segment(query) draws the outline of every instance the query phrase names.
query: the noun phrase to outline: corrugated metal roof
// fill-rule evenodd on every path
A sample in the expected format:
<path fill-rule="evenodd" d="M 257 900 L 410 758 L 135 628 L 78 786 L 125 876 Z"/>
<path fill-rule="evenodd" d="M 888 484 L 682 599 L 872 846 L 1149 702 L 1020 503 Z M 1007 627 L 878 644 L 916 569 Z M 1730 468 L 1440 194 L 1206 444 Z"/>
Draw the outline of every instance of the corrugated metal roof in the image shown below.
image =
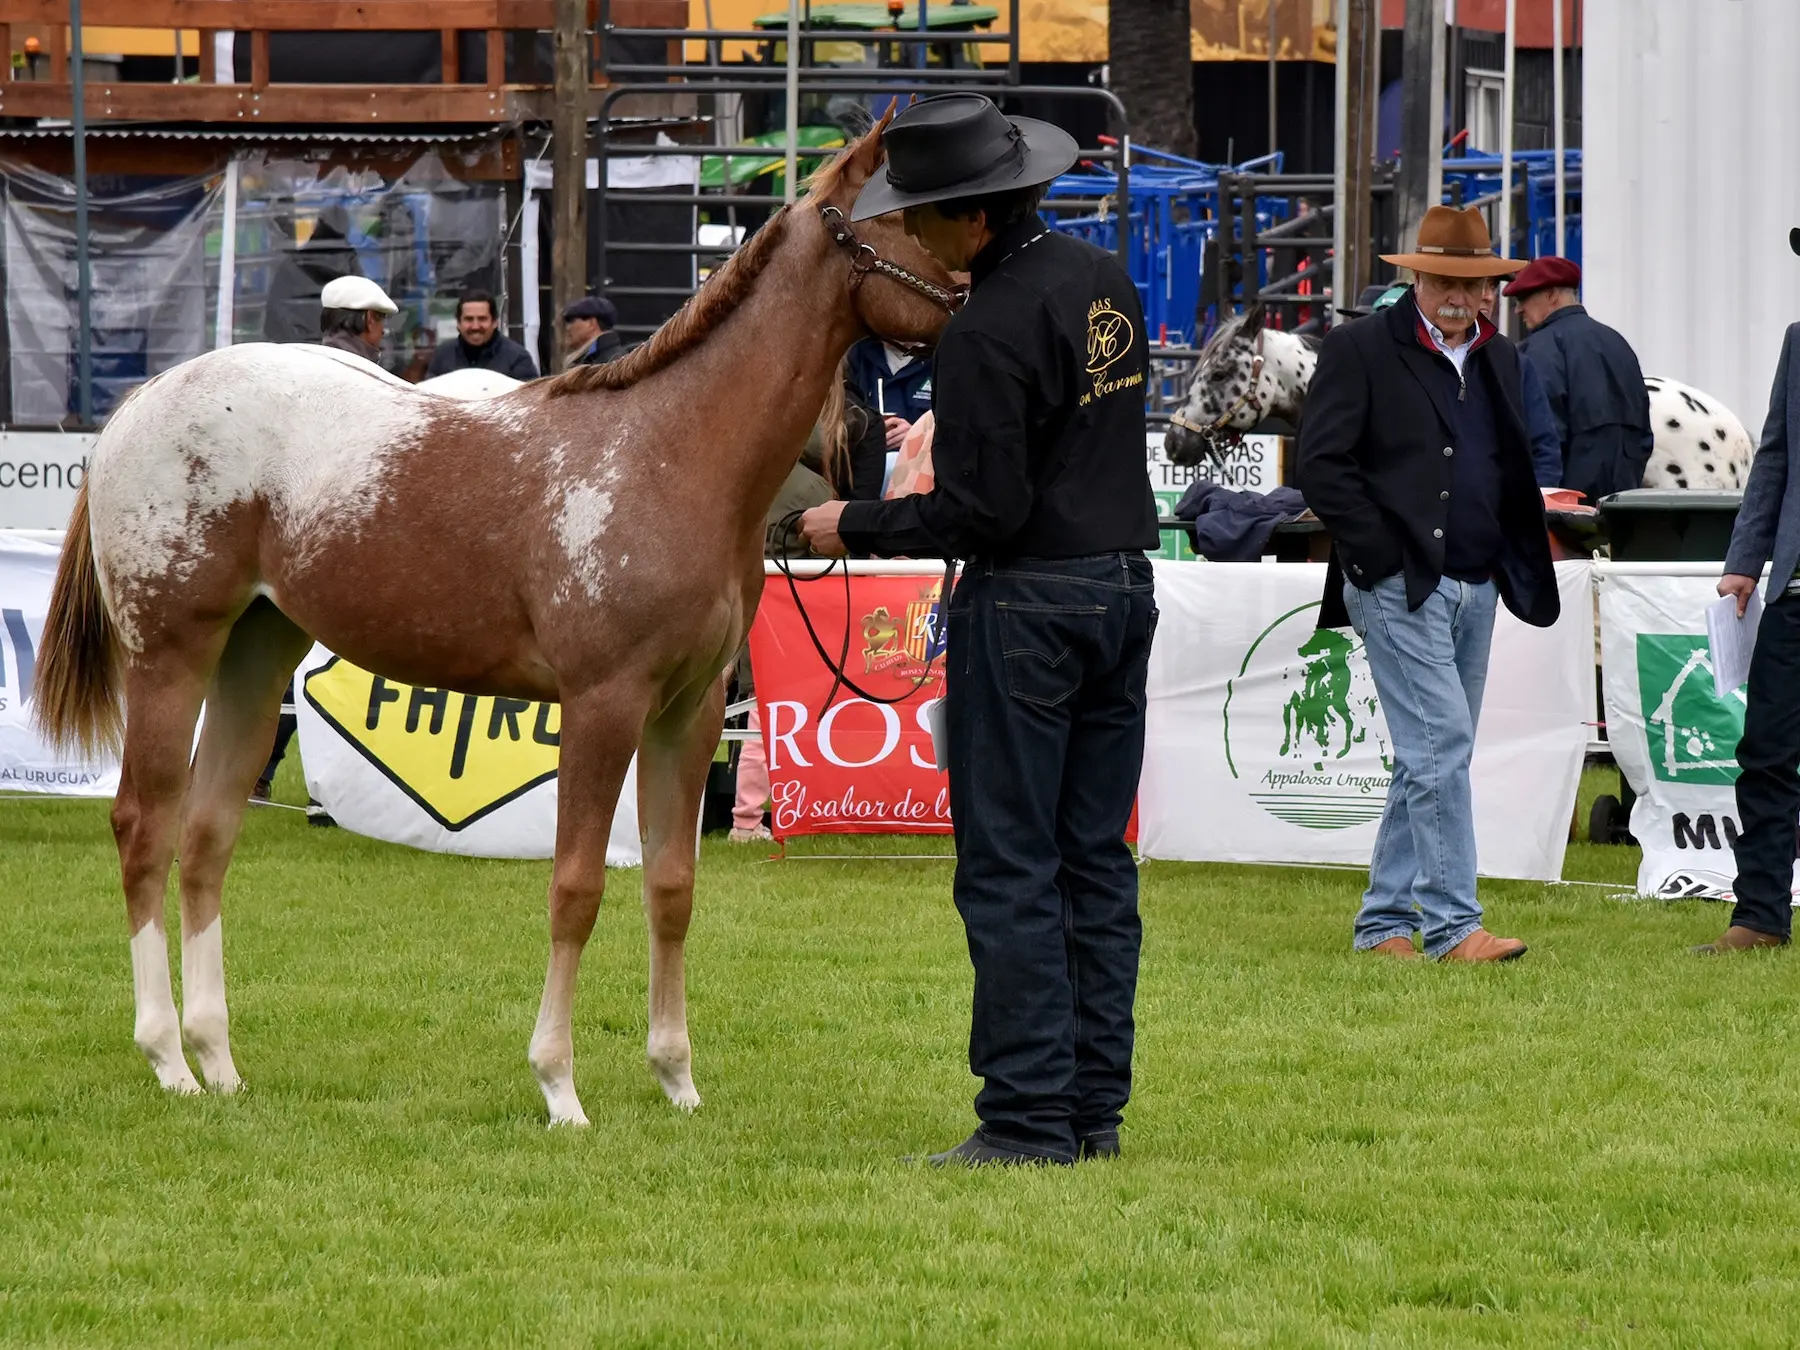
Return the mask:
<path fill-rule="evenodd" d="M 282 130 L 223 127 L 217 129 L 101 126 L 88 128 L 86 135 L 91 139 L 149 139 L 172 140 L 338 143 L 439 143 L 486 141 L 505 130 L 504 125 L 478 131 L 434 132 L 360 132 L 336 130 L 328 127 L 302 130 Z M 0 141 L 23 139 L 72 139 L 72 128 L 66 126 L 40 126 L 33 128 L 0 128 Z"/>
<path fill-rule="evenodd" d="M 1619 329 L 1633 344 L 1645 374 L 1679 379 L 1723 400 L 1755 438 L 1762 426 L 1784 330 L 1800 313 L 1800 261 L 1789 251 L 1788 230 L 1800 220 L 1800 175 L 1792 171 L 1793 57 L 1800 49 L 1800 5 L 1792 0 L 1587 0 L 1583 90 L 1583 297 L 1596 318 Z"/>

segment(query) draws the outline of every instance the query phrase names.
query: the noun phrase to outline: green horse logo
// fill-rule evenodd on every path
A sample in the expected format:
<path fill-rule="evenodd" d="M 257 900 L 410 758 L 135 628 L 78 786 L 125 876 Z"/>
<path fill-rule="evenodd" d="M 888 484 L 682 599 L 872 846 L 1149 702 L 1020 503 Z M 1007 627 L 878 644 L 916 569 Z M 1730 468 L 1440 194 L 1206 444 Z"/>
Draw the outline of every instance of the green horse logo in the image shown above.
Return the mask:
<path fill-rule="evenodd" d="M 1285 613 L 1260 634 L 1245 653 L 1237 676 L 1228 682 L 1224 711 L 1225 753 L 1232 776 L 1244 783 L 1252 799 L 1282 821 L 1312 829 L 1338 829 L 1366 823 L 1380 816 L 1394 766 L 1373 683 L 1360 642 L 1345 632 L 1316 628 L 1316 602 Z"/>
<path fill-rule="evenodd" d="M 1296 651 L 1303 664 L 1301 688 L 1290 694 L 1283 711 L 1284 736 L 1280 752 L 1283 757 L 1308 757 L 1305 747 L 1309 742 L 1317 752 L 1317 766 L 1322 768 L 1335 736 L 1338 746 L 1332 758 L 1343 759 L 1366 735 L 1365 729 L 1357 724 L 1350 705 L 1352 674 L 1348 660 L 1355 645 L 1339 632 L 1317 629 Z"/>

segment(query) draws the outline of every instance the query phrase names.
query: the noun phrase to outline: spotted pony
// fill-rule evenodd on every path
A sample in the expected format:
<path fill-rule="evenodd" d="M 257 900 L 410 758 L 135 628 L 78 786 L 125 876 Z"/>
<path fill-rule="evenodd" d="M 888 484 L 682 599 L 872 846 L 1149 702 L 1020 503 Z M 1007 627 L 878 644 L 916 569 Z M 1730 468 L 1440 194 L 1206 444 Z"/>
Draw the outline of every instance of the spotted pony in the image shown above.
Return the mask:
<path fill-rule="evenodd" d="M 1224 322 L 1203 348 L 1184 404 L 1173 415 L 1164 448 L 1173 463 L 1186 465 L 1221 459 L 1236 441 L 1266 419 L 1276 418 L 1298 426 L 1317 359 L 1317 340 L 1265 327 L 1260 305 Z M 1739 490 L 1746 480 L 1756 446 L 1737 417 L 1712 396 L 1666 377 L 1645 377 L 1655 441 L 1642 486 L 1653 488 Z"/>

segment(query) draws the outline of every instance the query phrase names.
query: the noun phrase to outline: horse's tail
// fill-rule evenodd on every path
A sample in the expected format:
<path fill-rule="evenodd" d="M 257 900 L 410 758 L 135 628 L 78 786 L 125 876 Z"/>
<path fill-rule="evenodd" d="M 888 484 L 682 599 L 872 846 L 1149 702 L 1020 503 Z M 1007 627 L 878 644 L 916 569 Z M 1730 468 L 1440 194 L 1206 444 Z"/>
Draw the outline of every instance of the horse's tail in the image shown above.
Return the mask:
<path fill-rule="evenodd" d="M 76 748 L 91 756 L 119 749 L 123 731 L 118 637 L 101 592 L 91 541 L 87 485 L 82 484 L 68 525 L 48 613 L 32 692 L 36 725 L 48 741 L 57 748 Z"/>

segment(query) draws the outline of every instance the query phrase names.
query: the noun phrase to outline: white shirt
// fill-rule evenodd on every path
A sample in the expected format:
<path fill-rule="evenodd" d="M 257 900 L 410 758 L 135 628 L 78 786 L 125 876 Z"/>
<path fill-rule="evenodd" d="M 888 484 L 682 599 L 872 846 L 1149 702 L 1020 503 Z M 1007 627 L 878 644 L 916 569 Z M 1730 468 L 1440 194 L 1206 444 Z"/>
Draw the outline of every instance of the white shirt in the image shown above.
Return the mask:
<path fill-rule="evenodd" d="M 1463 376 L 1465 360 L 1473 345 L 1475 331 L 1473 327 L 1466 333 L 1463 341 L 1460 345 L 1453 347 L 1447 344 L 1444 333 L 1421 312 L 1421 318 L 1425 324 L 1435 346 L 1451 360 L 1458 374 L 1460 380 Z"/>

